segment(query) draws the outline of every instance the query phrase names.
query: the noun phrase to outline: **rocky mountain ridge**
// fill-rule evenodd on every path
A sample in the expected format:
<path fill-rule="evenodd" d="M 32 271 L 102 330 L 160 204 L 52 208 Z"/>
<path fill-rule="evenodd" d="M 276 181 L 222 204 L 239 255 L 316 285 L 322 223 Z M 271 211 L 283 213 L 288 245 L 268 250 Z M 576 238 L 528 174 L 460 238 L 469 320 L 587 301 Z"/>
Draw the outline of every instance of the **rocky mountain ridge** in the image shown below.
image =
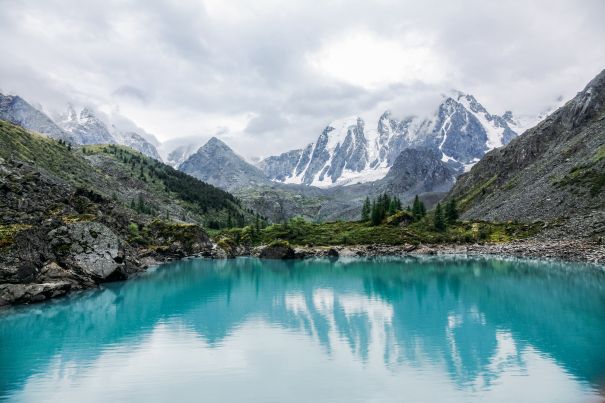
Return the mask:
<path fill-rule="evenodd" d="M 598 75 L 574 98 L 550 115 L 543 121 L 503 147 L 491 151 L 467 173 L 459 177 L 448 197 L 457 199 L 464 210 L 463 218 L 497 221 L 516 220 L 525 221 L 540 220 L 552 223 L 549 233 L 555 236 L 578 236 L 601 237 L 605 234 L 605 70 Z"/>
<path fill-rule="evenodd" d="M 433 117 L 425 118 L 411 115 L 397 120 L 390 111 L 384 112 L 378 119 L 366 122 L 360 117 L 352 117 L 334 121 L 325 128 L 316 141 L 301 149 L 294 150 L 264 159 L 258 165 L 271 180 L 287 183 L 303 184 L 321 187 L 329 187 L 374 181 L 383 178 L 401 152 L 408 148 L 430 148 L 441 154 L 441 159 L 459 172 L 466 171 L 488 151 L 506 144 L 518 134 L 519 123 L 515 121 L 511 112 L 507 112 L 501 116 L 491 114 L 471 95 L 457 92 L 444 98 Z"/>

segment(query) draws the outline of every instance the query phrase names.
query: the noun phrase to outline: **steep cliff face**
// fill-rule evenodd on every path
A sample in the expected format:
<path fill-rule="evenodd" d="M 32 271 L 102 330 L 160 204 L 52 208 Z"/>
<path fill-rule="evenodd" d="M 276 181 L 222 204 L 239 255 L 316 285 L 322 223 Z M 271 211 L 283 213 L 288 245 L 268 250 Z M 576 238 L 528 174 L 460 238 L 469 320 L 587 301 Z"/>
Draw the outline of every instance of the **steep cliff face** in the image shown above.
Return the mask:
<path fill-rule="evenodd" d="M 508 146 L 491 151 L 466 174 L 460 177 L 449 196 L 458 199 L 464 210 L 464 217 L 494 220 L 534 220 L 559 221 L 568 233 L 588 236 L 605 234 L 605 70 L 588 84 L 584 90 L 538 125 L 512 141 Z"/>
<path fill-rule="evenodd" d="M 287 177 L 285 176 L 287 172 L 294 172 L 296 169 L 303 153 L 302 149 L 288 151 L 276 156 L 272 156 L 259 162 L 258 166 L 267 176 L 271 177 L 280 182 L 284 182 Z"/>
<path fill-rule="evenodd" d="M 330 187 L 375 181 L 384 177 L 402 151 L 411 148 L 428 148 L 438 153 L 441 160 L 460 172 L 466 171 L 488 151 L 506 144 L 516 136 L 520 126 L 514 120 L 510 111 L 501 116 L 491 114 L 471 95 L 456 93 L 443 99 L 430 119 L 411 115 L 397 120 L 388 110 L 379 117 L 366 122 L 361 117 L 350 117 L 332 122 L 323 131 L 315 143 L 310 144 L 303 150 L 296 150 L 263 160 L 259 166 L 270 179 L 279 182 L 302 184 L 323 187 Z"/>

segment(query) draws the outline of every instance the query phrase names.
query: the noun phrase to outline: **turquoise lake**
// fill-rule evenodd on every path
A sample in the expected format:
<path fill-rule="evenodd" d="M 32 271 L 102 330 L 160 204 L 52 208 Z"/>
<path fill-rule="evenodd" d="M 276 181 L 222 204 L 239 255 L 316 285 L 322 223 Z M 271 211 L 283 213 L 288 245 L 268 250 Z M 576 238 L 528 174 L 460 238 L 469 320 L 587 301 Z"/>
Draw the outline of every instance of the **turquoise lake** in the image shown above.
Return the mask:
<path fill-rule="evenodd" d="M 519 260 L 450 257 L 400 258 L 283 261 L 266 261 L 250 258 L 227 260 L 195 259 L 166 264 L 127 282 L 107 284 L 100 289 L 49 302 L 0 311 L 0 400 L 14 402 L 470 402 L 603 402 L 605 386 L 605 271 L 580 265 Z"/>

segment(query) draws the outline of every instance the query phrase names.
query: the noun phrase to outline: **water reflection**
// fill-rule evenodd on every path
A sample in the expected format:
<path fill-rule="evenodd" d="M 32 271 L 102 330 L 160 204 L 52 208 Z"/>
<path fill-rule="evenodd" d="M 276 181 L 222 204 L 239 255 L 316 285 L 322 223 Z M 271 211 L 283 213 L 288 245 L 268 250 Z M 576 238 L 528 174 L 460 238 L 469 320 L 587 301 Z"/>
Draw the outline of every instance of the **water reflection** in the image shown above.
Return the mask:
<path fill-rule="evenodd" d="M 575 266 L 522 261 L 450 258 L 400 259 L 280 262 L 243 259 L 224 261 L 197 260 L 172 263 L 135 281 L 111 285 L 105 289 L 42 305 L 20 308 L 0 316 L 0 396 L 16 400 L 34 399 L 60 383 L 68 391 L 102 378 L 116 366 L 126 366 L 149 372 L 144 385 L 133 386 L 128 379 L 114 379 L 120 392 L 112 400 L 140 398 L 141 390 L 166 381 L 167 374 L 179 372 L 184 391 L 195 392 L 195 386 L 207 379 L 228 389 L 239 376 L 259 393 L 265 390 L 258 385 L 279 378 L 293 390 L 304 380 L 324 376 L 326 385 L 348 385 L 332 397 L 350 401 L 353 395 L 385 401 L 402 397 L 387 394 L 400 384 L 420 398 L 447 397 L 460 390 L 459 400 L 504 399 L 539 401 L 541 391 L 513 389 L 525 376 L 532 384 L 553 388 L 553 397 L 571 401 L 595 397 L 605 371 L 605 345 L 601 340 L 605 325 L 605 274 Z M 288 392 L 289 400 L 304 401 L 314 396 L 308 386 L 297 393 Z M 67 393 L 55 395 L 56 399 L 82 401 L 83 397 Z M 160 379 L 152 379 L 151 368 L 161 361 L 167 366 L 157 368 Z M 265 401 L 278 393 L 274 390 L 256 398 Z M 222 400 L 224 389 L 216 390 L 215 400 Z M 485 393 L 511 388 L 497 396 Z M 143 399 L 161 401 L 157 394 Z M 284 363 L 285 356 L 296 361 Z M 313 381 L 315 389 L 322 380 Z M 346 373 L 351 379 L 339 379 Z M 409 390 L 414 386 L 423 392 Z"/>

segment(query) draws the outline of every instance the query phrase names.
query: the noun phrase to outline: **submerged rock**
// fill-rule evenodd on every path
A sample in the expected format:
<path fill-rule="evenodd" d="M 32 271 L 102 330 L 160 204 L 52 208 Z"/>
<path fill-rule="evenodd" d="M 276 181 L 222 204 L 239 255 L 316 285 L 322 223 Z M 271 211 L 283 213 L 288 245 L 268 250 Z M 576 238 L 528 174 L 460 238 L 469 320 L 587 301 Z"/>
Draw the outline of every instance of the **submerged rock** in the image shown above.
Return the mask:
<path fill-rule="evenodd" d="M 0 306 L 4 305 L 20 303 L 37 302 L 56 297 L 65 295 L 72 288 L 72 284 L 68 282 L 56 282 L 52 283 L 30 284 L 0 284 Z"/>

